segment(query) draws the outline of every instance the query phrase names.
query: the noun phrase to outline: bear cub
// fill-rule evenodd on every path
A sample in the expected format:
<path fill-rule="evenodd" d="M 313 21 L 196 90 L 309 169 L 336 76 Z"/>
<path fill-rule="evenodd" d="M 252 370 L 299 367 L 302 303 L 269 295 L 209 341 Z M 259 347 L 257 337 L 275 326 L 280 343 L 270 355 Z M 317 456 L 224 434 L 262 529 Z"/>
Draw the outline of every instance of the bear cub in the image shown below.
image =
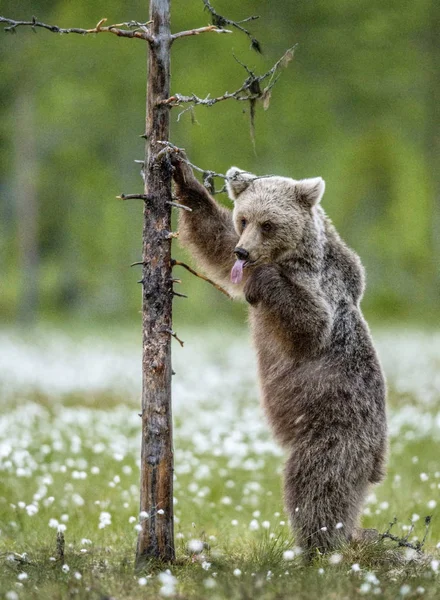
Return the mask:
<path fill-rule="evenodd" d="M 385 382 L 368 327 L 361 313 L 360 304 L 364 289 L 364 272 L 359 258 L 341 239 L 320 205 L 326 183 L 320 178 L 297 180 L 284 177 L 259 177 L 233 167 L 227 173 L 227 190 L 235 205 L 232 212 L 216 202 L 195 176 L 181 152 L 172 157 L 177 199 L 193 211 L 180 211 L 180 240 L 191 252 L 206 274 L 229 291 L 233 297 L 245 299 L 249 305 L 249 318 L 258 360 L 258 368 L 263 407 L 276 437 L 285 448 L 288 456 L 284 476 L 284 499 L 297 543 L 309 559 L 318 551 L 326 552 L 355 537 L 360 513 L 369 485 L 380 482 L 384 476 L 386 448 Z"/>

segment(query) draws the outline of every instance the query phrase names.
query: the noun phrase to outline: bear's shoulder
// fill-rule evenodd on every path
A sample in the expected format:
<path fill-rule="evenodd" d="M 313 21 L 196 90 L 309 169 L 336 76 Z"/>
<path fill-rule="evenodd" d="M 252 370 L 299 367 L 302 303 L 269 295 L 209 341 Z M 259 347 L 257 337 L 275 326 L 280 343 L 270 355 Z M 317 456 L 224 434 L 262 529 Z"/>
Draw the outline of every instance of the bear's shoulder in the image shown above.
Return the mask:
<path fill-rule="evenodd" d="M 365 287 L 365 273 L 364 268 L 359 257 L 341 238 L 333 225 L 329 219 L 325 218 L 325 248 L 323 256 L 322 269 L 322 274 L 323 278 L 330 285 L 339 289 L 342 293 L 344 292 L 357 304 L 362 297 Z"/>

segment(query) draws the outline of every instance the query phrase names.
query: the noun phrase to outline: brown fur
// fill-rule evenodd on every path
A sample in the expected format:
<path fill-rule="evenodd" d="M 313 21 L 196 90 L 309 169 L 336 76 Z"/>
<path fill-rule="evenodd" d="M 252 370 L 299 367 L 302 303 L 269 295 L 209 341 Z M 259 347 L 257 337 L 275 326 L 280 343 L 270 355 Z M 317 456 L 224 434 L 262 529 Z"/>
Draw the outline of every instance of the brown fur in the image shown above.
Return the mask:
<path fill-rule="evenodd" d="M 319 205 L 325 184 L 321 178 L 299 181 L 278 177 L 258 178 L 234 168 L 228 171 L 228 191 L 235 204 L 233 213 L 216 203 L 185 163 L 174 159 L 176 190 L 179 200 L 192 208 L 193 212 L 180 211 L 180 240 L 188 247 L 207 274 L 237 297 L 244 297 L 250 306 L 250 321 L 257 354 L 263 405 L 275 435 L 288 452 L 285 470 L 285 503 L 298 543 L 310 558 L 316 549 L 327 551 L 352 538 L 369 484 L 378 482 L 383 478 L 386 447 L 385 382 L 369 331 L 359 306 L 364 288 L 363 268 L 357 255 L 345 245 Z M 242 282 L 234 286 L 230 281 L 230 271 L 234 261 L 234 250 L 237 246 L 248 251 L 250 265 L 245 268 Z M 263 223 L 270 223 L 270 231 L 263 231 Z"/>

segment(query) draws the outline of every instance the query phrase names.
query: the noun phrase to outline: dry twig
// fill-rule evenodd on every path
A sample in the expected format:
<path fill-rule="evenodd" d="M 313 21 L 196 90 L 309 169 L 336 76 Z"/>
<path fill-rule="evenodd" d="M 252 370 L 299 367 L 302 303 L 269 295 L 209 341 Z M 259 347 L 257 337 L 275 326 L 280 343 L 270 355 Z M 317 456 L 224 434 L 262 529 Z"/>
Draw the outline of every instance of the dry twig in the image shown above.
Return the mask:
<path fill-rule="evenodd" d="M 248 76 L 240 88 L 231 93 L 227 92 L 220 96 L 211 98 L 209 95 L 204 98 L 200 98 L 194 94 L 187 96 L 180 94 L 176 94 L 159 102 L 162 104 L 173 106 L 189 103 L 196 105 L 212 106 L 217 103 L 225 100 L 232 99 L 239 101 L 245 101 L 263 99 L 270 91 L 277 81 L 277 77 L 274 81 L 273 77 L 279 69 L 287 65 L 294 55 L 296 45 L 286 51 L 280 59 L 275 63 L 271 69 L 262 75 L 257 76 L 241 62 L 240 63 L 248 72 Z M 270 78 L 268 85 L 262 91 L 260 83 Z"/>
<path fill-rule="evenodd" d="M 219 291 L 225 295 L 229 298 L 231 298 L 230 294 L 223 288 L 210 279 L 203 275 L 197 272 L 188 265 L 178 260 L 172 259 L 171 262 L 172 266 L 181 266 L 187 270 L 192 274 L 200 278 L 209 283 Z"/>
<path fill-rule="evenodd" d="M 251 47 L 258 52 L 262 54 L 262 51 L 260 43 L 248 30 L 241 26 L 241 23 L 243 23 L 255 20 L 259 18 L 259 16 L 251 16 L 247 18 L 240 21 L 234 21 L 227 18 L 217 13 L 208 0 L 203 0 L 206 9 L 211 13 L 211 17 L 213 24 L 219 28 L 224 28 L 227 24 L 243 32 L 251 41 Z"/>
<path fill-rule="evenodd" d="M 395 535 L 391 533 L 391 530 L 397 522 L 396 516 L 393 521 L 389 523 L 389 526 L 385 532 L 381 534 L 381 539 L 389 539 L 397 543 L 399 547 L 405 547 L 416 551 L 419 553 L 421 553 L 426 540 L 429 529 L 431 522 L 432 517 L 428 515 L 425 519 L 425 531 L 423 539 L 414 543 L 408 541 L 410 536 L 414 529 L 414 522 L 411 521 L 411 525 L 407 533 L 404 537 L 400 537 Z"/>
<path fill-rule="evenodd" d="M 213 32 L 221 34 L 226 33 L 232 33 L 231 31 L 223 28 L 220 28 L 215 25 L 210 25 L 208 26 L 189 30 L 180 32 L 172 35 L 171 37 L 172 41 L 185 37 L 195 35 L 199 35 L 200 33 Z"/>
<path fill-rule="evenodd" d="M 84 35 L 102 33 L 111 33 L 121 37 L 142 39 L 149 42 L 153 42 L 154 38 L 148 28 L 149 22 L 143 23 L 135 21 L 131 21 L 123 23 L 105 26 L 106 18 L 101 19 L 94 28 L 90 29 L 74 28 L 62 28 L 56 25 L 49 25 L 39 21 L 34 17 L 29 21 L 18 21 L 0 16 L 0 23 L 8 24 L 9 26 L 4 29 L 7 32 L 16 33 L 17 27 L 31 27 L 35 33 L 36 28 L 41 28 L 46 29 L 54 33 L 65 34 L 75 34 Z"/>

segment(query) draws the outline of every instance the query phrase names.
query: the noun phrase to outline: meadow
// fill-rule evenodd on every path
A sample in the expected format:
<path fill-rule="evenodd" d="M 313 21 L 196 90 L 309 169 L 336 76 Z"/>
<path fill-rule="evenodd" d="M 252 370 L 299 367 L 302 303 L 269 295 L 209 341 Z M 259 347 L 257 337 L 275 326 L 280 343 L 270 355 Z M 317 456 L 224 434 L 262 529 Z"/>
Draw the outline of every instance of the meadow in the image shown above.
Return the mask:
<path fill-rule="evenodd" d="M 329 556 L 317 557 L 311 566 L 304 567 L 283 510 L 281 484 L 283 453 L 272 439 L 258 401 L 254 356 L 247 333 L 241 329 L 214 331 L 188 330 L 182 334 L 186 347 L 173 347 L 173 405 L 175 425 L 175 524 L 177 563 L 171 566 L 152 563 L 142 572 L 134 573 L 134 556 L 139 519 L 138 498 L 140 430 L 140 345 L 137 332 L 117 331 L 105 336 L 96 333 L 42 328 L 26 333 L 6 328 L 0 331 L 0 598 L 7 600 L 77 598 L 118 600 L 167 597 L 192 600 L 201 598 L 322 599 L 369 597 L 438 599 L 440 563 L 440 333 L 381 328 L 373 333 L 387 376 L 389 392 L 390 457 L 387 479 L 371 490 L 363 511 L 362 525 L 384 532 L 397 517 L 392 533 L 414 544 L 426 537 L 422 554 L 388 540 L 348 546 Z M 60 531 L 65 539 L 64 553 L 56 539 Z"/>

